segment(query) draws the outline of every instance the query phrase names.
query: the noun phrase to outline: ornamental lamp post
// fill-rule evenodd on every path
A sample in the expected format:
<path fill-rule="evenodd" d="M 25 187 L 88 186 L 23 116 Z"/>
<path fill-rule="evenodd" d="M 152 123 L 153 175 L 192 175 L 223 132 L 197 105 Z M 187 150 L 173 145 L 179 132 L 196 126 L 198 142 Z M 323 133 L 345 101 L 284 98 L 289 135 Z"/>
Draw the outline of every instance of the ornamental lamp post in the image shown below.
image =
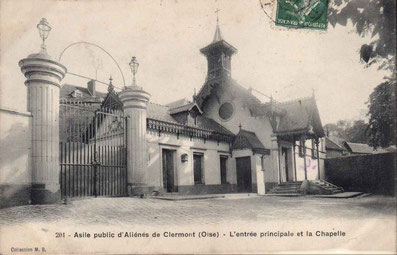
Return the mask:
<path fill-rule="evenodd" d="M 135 56 L 133 56 L 129 64 L 133 77 L 132 85 L 127 87 L 118 94 L 120 99 L 123 104 L 124 116 L 127 116 L 126 132 L 127 156 L 127 187 L 128 195 L 133 196 L 151 195 L 151 190 L 149 185 L 151 180 L 147 172 L 148 161 L 146 133 L 147 135 L 147 108 L 150 98 L 150 94 L 145 91 L 136 84 L 136 74 L 138 70 L 139 64 Z"/>
<path fill-rule="evenodd" d="M 45 41 L 47 38 L 52 28 L 50 27 L 48 21 L 45 19 L 47 18 L 42 18 L 39 23 L 38 25 L 37 23 L 37 28 L 39 32 L 40 37 L 42 38 L 42 42 L 41 47 L 42 51 L 46 51 Z"/>
<path fill-rule="evenodd" d="M 137 61 L 137 60 L 135 56 L 133 56 L 129 64 L 131 71 L 133 75 L 133 81 L 132 86 L 137 86 L 136 81 L 136 77 L 135 77 L 138 70 L 139 64 Z"/>
<path fill-rule="evenodd" d="M 31 178 L 30 199 L 32 204 L 37 204 L 58 203 L 61 199 L 59 148 L 60 141 L 59 136 L 59 101 L 61 82 L 67 71 L 66 67 L 54 60 L 47 54 L 45 43 L 51 29 L 47 20 L 43 17 L 37 26 L 42 42 L 40 53 L 31 54 L 26 58 L 19 61 L 20 68 L 26 79 L 24 84 L 27 88 L 27 109 L 31 113 L 30 130 L 31 134 L 30 139 L 31 156 L 29 156 L 31 172 Z"/>

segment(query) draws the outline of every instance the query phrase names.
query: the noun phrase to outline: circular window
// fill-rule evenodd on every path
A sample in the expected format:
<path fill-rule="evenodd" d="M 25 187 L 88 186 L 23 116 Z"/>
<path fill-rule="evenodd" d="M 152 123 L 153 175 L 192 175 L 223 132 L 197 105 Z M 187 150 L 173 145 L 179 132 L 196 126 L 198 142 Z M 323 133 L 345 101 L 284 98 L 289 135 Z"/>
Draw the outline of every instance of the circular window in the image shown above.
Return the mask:
<path fill-rule="evenodd" d="M 234 108 L 232 104 L 227 102 L 227 103 L 222 104 L 220 108 L 219 109 L 219 115 L 222 120 L 228 120 L 232 117 L 234 110 Z"/>

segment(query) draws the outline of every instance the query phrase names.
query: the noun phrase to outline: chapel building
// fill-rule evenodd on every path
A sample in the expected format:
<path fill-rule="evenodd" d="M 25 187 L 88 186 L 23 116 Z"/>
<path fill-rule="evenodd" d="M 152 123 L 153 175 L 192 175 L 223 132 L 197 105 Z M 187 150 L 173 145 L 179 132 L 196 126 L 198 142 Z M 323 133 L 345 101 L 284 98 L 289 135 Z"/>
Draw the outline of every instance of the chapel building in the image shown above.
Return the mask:
<path fill-rule="evenodd" d="M 325 156 L 322 140 L 324 133 L 314 96 L 281 103 L 272 100 L 264 104 L 252 94 L 252 90 L 245 88 L 232 79 L 232 57 L 238 50 L 223 38 L 219 25 L 217 24 L 213 41 L 199 51 L 207 58 L 208 67 L 204 84 L 192 100 L 182 99 L 163 105 L 156 104 L 149 102 L 145 105 L 133 106 L 126 104 L 126 92 L 117 93 L 109 86 L 109 93 L 100 100 L 102 105 L 114 109 L 128 109 L 135 140 L 132 155 L 138 155 L 137 159 L 130 159 L 133 171 L 128 181 L 130 194 L 165 194 L 169 193 L 188 194 L 201 194 L 238 192 L 263 194 L 271 192 L 280 183 L 295 183 L 305 180 L 318 180 L 323 178 L 323 160 Z M 71 92 L 65 94 L 76 93 L 76 89 L 66 86 Z M 149 99 L 148 95 L 142 97 L 142 102 Z"/>

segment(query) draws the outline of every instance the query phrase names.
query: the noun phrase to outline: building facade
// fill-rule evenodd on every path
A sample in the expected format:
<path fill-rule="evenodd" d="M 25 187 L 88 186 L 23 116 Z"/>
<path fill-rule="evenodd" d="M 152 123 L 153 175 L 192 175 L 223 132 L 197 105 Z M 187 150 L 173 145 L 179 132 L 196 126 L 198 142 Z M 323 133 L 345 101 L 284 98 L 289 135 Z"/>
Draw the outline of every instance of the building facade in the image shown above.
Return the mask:
<path fill-rule="evenodd" d="M 325 156 L 325 148 L 322 142 L 324 132 L 314 96 L 281 103 L 272 100 L 264 104 L 252 94 L 252 90 L 245 88 L 231 78 L 231 58 L 238 50 L 223 39 L 219 26 L 217 25 L 213 41 L 199 51 L 207 58 L 208 67 L 205 82 L 197 95 L 193 95 L 192 100 L 182 99 L 163 105 L 150 103 L 150 94 L 137 86 L 130 86 L 117 94 L 112 88 L 102 101 L 102 107 L 123 110 L 128 117 L 127 128 L 127 144 L 131 144 L 129 161 L 128 193 L 134 195 L 160 193 L 199 194 L 237 192 L 253 192 L 264 195 L 279 183 L 323 179 L 323 160 Z"/>
<path fill-rule="evenodd" d="M 0 206 L 36 203 L 56 203 L 68 197 L 94 196 L 101 195 L 111 196 L 169 194 L 198 194 L 240 192 L 269 193 L 286 183 L 298 186 L 300 181 L 324 179 L 324 168 L 325 148 L 322 142 L 324 132 L 314 96 L 281 103 L 273 100 L 264 103 L 254 96 L 251 89 L 247 89 L 232 79 L 232 57 L 238 50 L 223 39 L 218 24 L 213 41 L 199 51 L 206 57 L 208 65 L 205 81 L 198 93 L 192 96 L 192 100 L 180 99 L 165 105 L 150 103 L 150 94 L 134 83 L 116 94 L 110 80 L 107 94 L 96 91 L 95 81 L 90 81 L 85 88 L 61 83 L 68 69 L 47 54 L 45 46 L 39 53 L 30 55 L 18 63 L 26 79 L 27 97 L 27 113 L 18 113 L 2 108 L 0 114 L 6 120 L 1 127 L 3 136 L 0 187 Z"/>

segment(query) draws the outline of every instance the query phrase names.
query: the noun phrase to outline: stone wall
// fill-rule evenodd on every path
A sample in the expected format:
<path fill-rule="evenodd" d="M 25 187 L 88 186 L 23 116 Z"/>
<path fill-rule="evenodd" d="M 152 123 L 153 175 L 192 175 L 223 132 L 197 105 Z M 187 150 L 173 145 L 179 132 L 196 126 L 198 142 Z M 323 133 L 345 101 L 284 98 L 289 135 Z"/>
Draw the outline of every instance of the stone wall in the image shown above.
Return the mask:
<path fill-rule="evenodd" d="M 396 173 L 396 157 L 397 153 L 391 153 L 371 154 L 350 156 L 338 158 L 325 159 L 325 170 L 326 180 L 338 186 L 343 187 L 345 191 L 353 191 L 389 195 L 395 195 Z"/>
<path fill-rule="evenodd" d="M 31 185 L 31 127 L 30 129 L 31 115 L 28 113 L 23 113 L 4 108 L 0 108 L 0 207 L 5 207 L 19 205 L 29 204 L 31 197 L 30 193 Z"/>

